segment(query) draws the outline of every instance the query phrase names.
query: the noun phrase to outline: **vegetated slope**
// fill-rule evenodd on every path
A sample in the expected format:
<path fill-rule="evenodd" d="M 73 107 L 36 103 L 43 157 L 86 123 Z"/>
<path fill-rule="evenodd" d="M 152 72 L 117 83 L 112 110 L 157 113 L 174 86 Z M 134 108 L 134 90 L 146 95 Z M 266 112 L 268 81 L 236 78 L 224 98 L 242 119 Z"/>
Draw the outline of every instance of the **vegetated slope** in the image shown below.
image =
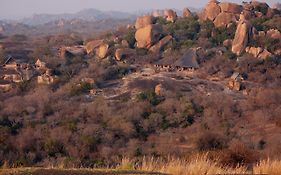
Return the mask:
<path fill-rule="evenodd" d="M 123 156 L 134 158 L 134 165 L 142 161 L 143 156 L 165 157 L 169 155 L 177 157 L 188 157 L 194 153 L 208 151 L 211 158 L 220 157 L 219 164 L 231 166 L 242 165 L 250 167 L 261 159 L 268 157 L 279 158 L 279 145 L 281 132 L 280 123 L 281 86 L 280 51 L 280 10 L 274 10 L 263 3 L 247 3 L 242 6 L 234 5 L 239 11 L 251 7 L 252 16 L 248 19 L 238 18 L 236 12 L 230 13 L 235 17 L 217 23 L 221 10 L 216 15 L 204 14 L 198 15 L 186 12 L 184 17 L 179 17 L 171 10 L 167 11 L 167 17 L 139 17 L 135 27 L 127 26 L 93 38 L 84 38 L 77 34 L 56 35 L 39 38 L 27 37 L 32 42 L 27 42 L 33 51 L 28 56 L 28 63 L 35 74 L 31 79 L 13 83 L 10 91 L 1 93 L 0 112 L 0 163 L 4 166 L 29 166 L 36 165 L 43 166 L 86 167 L 104 167 L 117 165 Z M 3 56 L 5 50 L 12 54 L 12 49 L 4 42 L 10 39 L 19 40 L 22 36 L 12 36 L 3 40 Z M 240 43 L 242 53 L 235 54 L 235 41 Z M 216 8 L 223 4 L 210 2 L 203 12 L 211 6 Z M 261 53 L 256 54 L 249 50 L 257 50 Z M 268 11 L 272 11 L 272 16 L 268 17 Z M 191 63 L 198 62 L 199 68 Z"/>

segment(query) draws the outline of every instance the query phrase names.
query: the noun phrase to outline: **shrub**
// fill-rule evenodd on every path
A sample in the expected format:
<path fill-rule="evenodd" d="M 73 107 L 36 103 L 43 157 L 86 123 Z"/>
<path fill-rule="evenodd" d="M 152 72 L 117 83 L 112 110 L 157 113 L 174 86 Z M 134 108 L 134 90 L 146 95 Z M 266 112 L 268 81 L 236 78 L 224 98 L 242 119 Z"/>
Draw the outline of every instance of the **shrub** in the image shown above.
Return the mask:
<path fill-rule="evenodd" d="M 32 55 L 33 58 L 40 58 L 44 56 L 53 56 L 53 54 L 51 50 L 51 46 L 47 44 L 43 45 L 42 45 L 35 48 Z"/>
<path fill-rule="evenodd" d="M 145 100 L 149 101 L 152 105 L 156 106 L 162 102 L 162 99 L 158 97 L 154 91 L 155 90 L 149 90 L 142 92 L 139 94 L 138 94 L 137 98 L 140 100 L 145 101 Z"/>
<path fill-rule="evenodd" d="M 222 149 L 226 147 L 226 140 L 221 136 L 216 134 L 210 133 L 206 133 L 202 135 L 201 135 L 197 141 L 196 143 L 197 147 L 198 150 L 203 151 L 214 150 L 218 149 Z"/>
<path fill-rule="evenodd" d="M 60 154 L 64 155 L 65 153 L 65 149 L 64 144 L 57 140 L 54 140 L 50 139 L 46 141 L 44 145 L 44 149 L 48 155 L 48 156 L 52 157 L 56 157 Z"/>
<path fill-rule="evenodd" d="M 236 26 L 233 22 L 230 28 L 221 27 L 217 28 L 214 28 L 212 32 L 213 32 L 215 36 L 211 38 L 211 42 L 216 45 L 220 45 L 224 43 L 223 42 L 227 39 L 231 39 L 234 38 L 235 33 L 236 29 Z"/>
<path fill-rule="evenodd" d="M 126 34 L 124 38 L 124 39 L 128 41 L 129 45 L 130 48 L 134 48 L 135 42 L 136 42 L 135 37 L 135 31 L 136 33 L 135 29 L 131 28 L 130 28 Z"/>
<path fill-rule="evenodd" d="M 203 21 L 201 24 L 201 28 L 200 35 L 201 37 L 210 38 L 213 30 L 215 27 L 213 21 L 212 21 L 208 19 L 208 20 Z"/>
<path fill-rule="evenodd" d="M 259 31 L 266 31 L 267 29 L 265 25 L 264 26 L 264 21 L 265 23 L 268 19 L 264 17 L 259 17 L 261 18 L 254 18 L 250 19 L 250 21 L 253 26 L 254 27 Z"/>
<path fill-rule="evenodd" d="M 85 93 L 89 92 L 91 90 L 92 86 L 90 83 L 86 82 L 80 82 L 77 86 L 76 84 L 71 87 L 70 91 L 70 95 L 73 96 L 77 96 L 82 94 Z"/>
<path fill-rule="evenodd" d="M 103 76 L 101 77 L 100 78 L 105 81 L 108 80 L 112 80 L 121 78 L 127 74 L 131 71 L 131 68 L 130 67 L 122 66 L 112 66 L 108 68 L 107 68 L 104 74 L 100 76 Z"/>
<path fill-rule="evenodd" d="M 257 162 L 259 156 L 257 152 L 246 147 L 244 144 L 240 143 L 235 143 L 231 145 L 230 146 L 229 148 L 222 152 L 221 161 L 223 164 L 228 165 L 235 167 L 238 165 L 246 165 L 246 166 Z"/>
<path fill-rule="evenodd" d="M 200 25 L 196 18 L 194 17 L 191 17 L 187 18 L 182 18 L 178 19 L 175 23 L 169 23 L 164 26 L 164 32 L 167 34 L 172 35 L 175 39 L 180 40 L 192 40 L 196 39 L 198 33 L 200 29 Z"/>

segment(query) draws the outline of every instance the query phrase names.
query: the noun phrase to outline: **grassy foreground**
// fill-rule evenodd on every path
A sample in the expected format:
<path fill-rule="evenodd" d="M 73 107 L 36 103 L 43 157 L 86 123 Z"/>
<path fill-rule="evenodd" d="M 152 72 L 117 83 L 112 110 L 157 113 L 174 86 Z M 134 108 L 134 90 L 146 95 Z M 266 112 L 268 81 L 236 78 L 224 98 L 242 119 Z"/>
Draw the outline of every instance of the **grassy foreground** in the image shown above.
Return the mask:
<path fill-rule="evenodd" d="M 49 168 L 51 169 L 45 168 L 17 168 L 15 169 L 1 169 L 0 171 L 0 175 L 163 175 L 162 173 L 150 172 L 141 171 L 135 170 L 120 170 L 100 169 L 59 169 L 53 168 L 55 169 Z"/>
<path fill-rule="evenodd" d="M 169 159 L 165 161 L 161 159 L 149 158 L 143 158 L 142 162 L 138 164 L 131 160 L 126 158 L 123 159 L 119 166 L 116 167 L 116 169 L 65 169 L 61 168 L 53 169 L 31 168 L 4 169 L 0 169 L 0 175 L 112 175 L 135 175 L 139 174 L 146 175 L 162 175 L 166 174 L 177 175 L 210 175 L 225 174 L 223 175 L 232 174 L 248 174 L 261 175 L 259 174 L 268 175 L 281 175 L 281 161 L 275 160 L 276 161 L 268 160 L 261 161 L 253 166 L 253 170 L 248 170 L 245 166 L 229 167 L 223 166 L 217 161 L 208 159 L 207 155 L 203 156 L 198 156 L 188 160 L 178 159 Z"/>

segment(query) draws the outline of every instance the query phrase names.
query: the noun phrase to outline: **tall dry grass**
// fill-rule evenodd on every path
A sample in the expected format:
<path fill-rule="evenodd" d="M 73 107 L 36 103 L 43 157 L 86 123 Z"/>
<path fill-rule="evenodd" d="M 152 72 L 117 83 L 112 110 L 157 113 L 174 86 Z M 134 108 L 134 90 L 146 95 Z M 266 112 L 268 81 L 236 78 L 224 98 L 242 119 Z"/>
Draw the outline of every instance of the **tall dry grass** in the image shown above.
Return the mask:
<path fill-rule="evenodd" d="M 253 170 L 254 174 L 262 174 L 277 175 L 281 175 L 281 160 L 272 160 L 268 159 L 266 160 L 261 161 L 256 165 L 254 166 Z"/>
<path fill-rule="evenodd" d="M 197 175 L 220 174 L 246 174 L 247 172 L 246 168 L 244 167 L 230 168 L 232 167 L 224 167 L 217 162 L 219 161 L 208 159 L 208 155 L 200 155 L 202 156 L 197 156 L 191 159 L 178 159 L 170 158 L 167 160 L 152 158 L 143 158 L 142 162 L 134 167 L 138 170 L 152 172 L 158 172 L 176 175 Z M 126 164 L 119 166 L 122 167 L 130 167 L 131 163 L 126 158 L 125 161 L 121 161 Z M 129 166 L 127 164 L 129 163 Z"/>

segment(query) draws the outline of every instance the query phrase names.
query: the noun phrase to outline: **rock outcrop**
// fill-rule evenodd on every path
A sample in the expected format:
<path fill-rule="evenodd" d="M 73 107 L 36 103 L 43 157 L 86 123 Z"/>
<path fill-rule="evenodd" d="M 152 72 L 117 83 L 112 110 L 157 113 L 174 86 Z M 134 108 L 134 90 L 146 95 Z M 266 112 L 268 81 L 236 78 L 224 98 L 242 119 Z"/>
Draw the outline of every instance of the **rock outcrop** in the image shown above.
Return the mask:
<path fill-rule="evenodd" d="M 235 14 L 240 14 L 242 12 L 243 8 L 242 6 L 234 3 L 224 2 L 223 2 L 219 4 L 220 7 L 222 12 L 225 12 Z"/>
<path fill-rule="evenodd" d="M 251 54 L 255 57 L 258 57 L 261 52 L 262 54 L 263 50 L 261 47 L 247 47 L 246 50 L 247 53 Z"/>
<path fill-rule="evenodd" d="M 177 20 L 177 16 L 176 12 L 171 9 L 168 9 L 164 11 L 164 16 L 165 16 L 167 21 L 174 22 L 175 22 L 176 18 Z"/>
<path fill-rule="evenodd" d="M 117 49 L 115 52 L 115 59 L 118 61 L 120 61 L 134 55 L 136 55 L 136 51 L 135 49 L 125 48 L 119 48 L 121 49 Z"/>
<path fill-rule="evenodd" d="M 264 49 L 260 47 L 247 47 L 246 50 L 246 52 L 253 55 L 254 57 L 262 59 L 267 59 L 267 58 L 272 56 L 272 52 L 271 54 L 267 49 Z"/>
<path fill-rule="evenodd" d="M 268 50 L 264 49 L 262 53 L 259 54 L 258 58 L 262 59 L 266 59 L 272 56 L 272 55 Z"/>
<path fill-rule="evenodd" d="M 153 24 L 153 17 L 149 15 L 145 15 L 147 16 L 143 16 L 137 17 L 137 19 L 135 25 L 135 27 L 137 30 L 141 28 L 143 28 L 151 24 Z"/>
<path fill-rule="evenodd" d="M 266 32 L 266 36 L 274 39 L 278 39 L 281 40 L 281 34 L 279 30 L 275 29 L 271 29 Z"/>
<path fill-rule="evenodd" d="M 214 21 L 217 16 L 221 13 L 221 9 L 220 6 L 219 6 L 217 1 L 210 1 L 207 5 L 203 10 L 201 16 L 202 19 L 205 20 L 210 19 L 208 20 Z"/>
<path fill-rule="evenodd" d="M 164 46 L 168 44 L 173 38 L 171 35 L 169 35 L 160 40 L 157 44 L 153 45 L 150 49 L 150 51 L 154 53 L 158 53 L 162 50 Z"/>
<path fill-rule="evenodd" d="M 226 26 L 232 22 L 236 22 L 237 21 L 236 16 L 235 14 L 226 12 L 223 12 L 219 14 L 214 21 L 215 26 L 218 27 L 228 27 Z"/>
<path fill-rule="evenodd" d="M 240 15 L 240 19 L 236 30 L 234 39 L 232 45 L 232 52 L 236 54 L 236 55 L 240 55 L 244 52 L 249 40 L 249 38 L 251 34 L 251 28 L 252 28 L 251 24 L 247 21 L 243 15 Z"/>
<path fill-rule="evenodd" d="M 85 49 L 86 47 L 87 54 L 94 53 L 94 50 L 104 43 L 104 41 L 102 40 L 94 40 L 92 41 L 91 41 L 87 43 Z"/>
<path fill-rule="evenodd" d="M 191 17 L 192 15 L 191 11 L 187 8 L 184 8 L 183 11 L 182 16 L 185 17 Z"/>
<path fill-rule="evenodd" d="M 37 79 L 37 83 L 40 84 L 52 84 L 54 82 L 54 78 L 51 76 L 47 75 L 43 74 L 45 75 L 38 76 Z"/>
<path fill-rule="evenodd" d="M 109 45 L 105 43 L 101 44 L 96 50 L 96 55 L 100 58 L 102 59 L 106 57 L 109 49 Z"/>
<path fill-rule="evenodd" d="M 162 29 L 161 25 L 153 24 L 154 25 L 149 25 L 143 28 L 141 28 L 136 31 L 135 38 L 137 42 L 137 47 L 140 48 L 149 48 L 155 43 L 159 40 Z"/>

